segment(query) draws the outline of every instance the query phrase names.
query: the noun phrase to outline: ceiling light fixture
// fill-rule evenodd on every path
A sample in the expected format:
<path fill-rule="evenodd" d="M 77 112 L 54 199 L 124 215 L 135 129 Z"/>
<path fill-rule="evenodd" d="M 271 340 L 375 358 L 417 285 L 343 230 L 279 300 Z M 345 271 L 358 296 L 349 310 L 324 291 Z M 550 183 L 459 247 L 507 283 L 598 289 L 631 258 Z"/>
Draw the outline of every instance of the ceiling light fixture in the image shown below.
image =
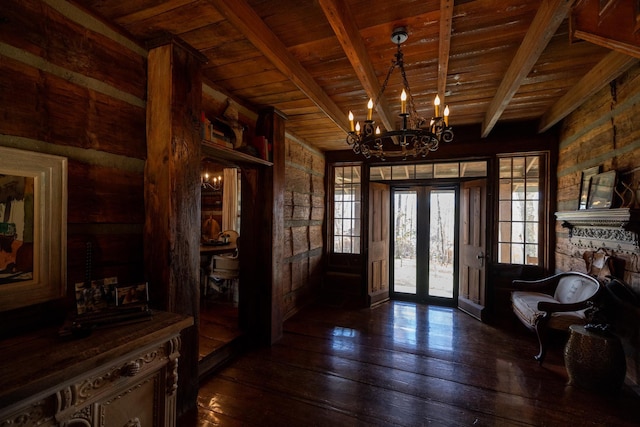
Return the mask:
<path fill-rule="evenodd" d="M 384 160 L 393 157 L 401 157 L 405 159 L 411 156 L 416 157 L 426 157 L 430 151 L 436 151 L 439 147 L 440 142 L 451 142 L 453 138 L 453 131 L 449 124 L 449 107 L 445 106 L 441 114 L 440 100 L 437 94 L 434 101 L 434 116 L 429 120 L 418 115 L 405 73 L 401 44 L 409 38 L 405 27 L 398 27 L 393 30 L 391 39 L 397 46 L 395 57 L 378 94 L 375 103 L 370 99 L 367 106 L 368 110 L 367 117 L 362 128 L 359 121 L 354 124 L 354 114 L 349 110 L 350 131 L 347 136 L 346 140 L 356 154 L 361 154 L 368 158 L 374 156 Z M 375 106 L 380 102 L 391 75 L 396 68 L 400 69 L 404 88 L 401 95 L 401 111 L 399 115 L 402 120 L 402 128 L 398 130 L 393 130 L 382 132 L 372 119 L 372 113 Z"/>

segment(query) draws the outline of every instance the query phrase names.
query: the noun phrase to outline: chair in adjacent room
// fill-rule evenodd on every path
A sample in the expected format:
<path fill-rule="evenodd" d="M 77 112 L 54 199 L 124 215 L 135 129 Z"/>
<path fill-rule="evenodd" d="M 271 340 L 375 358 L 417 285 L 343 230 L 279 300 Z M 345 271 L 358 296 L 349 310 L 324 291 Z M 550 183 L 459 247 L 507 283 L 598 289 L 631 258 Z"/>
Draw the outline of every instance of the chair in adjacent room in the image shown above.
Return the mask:
<path fill-rule="evenodd" d="M 226 230 L 220 234 L 228 236 L 229 242 L 236 246 L 235 251 L 228 254 L 214 255 L 212 261 L 212 270 L 209 276 L 209 286 L 216 291 L 220 293 L 230 293 L 234 302 L 237 302 L 237 297 L 239 273 L 239 236 L 237 232 L 233 230 Z"/>
<path fill-rule="evenodd" d="M 549 329 L 568 331 L 570 325 L 587 323 L 587 310 L 592 307 L 601 289 L 601 284 L 596 278 L 580 272 L 565 272 L 543 279 L 530 281 L 522 280 L 514 280 L 513 285 L 518 290 L 511 292 L 511 299 L 513 311 L 518 319 L 529 329 L 536 332 L 539 344 L 539 353 L 534 358 L 542 365 L 546 352 L 546 336 Z"/>

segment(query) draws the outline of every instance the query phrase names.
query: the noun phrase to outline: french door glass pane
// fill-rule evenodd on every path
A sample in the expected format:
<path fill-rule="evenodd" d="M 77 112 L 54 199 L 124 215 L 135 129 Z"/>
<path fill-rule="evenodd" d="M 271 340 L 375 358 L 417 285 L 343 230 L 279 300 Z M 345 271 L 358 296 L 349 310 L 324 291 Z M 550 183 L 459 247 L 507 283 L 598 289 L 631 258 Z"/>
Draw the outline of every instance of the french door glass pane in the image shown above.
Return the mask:
<path fill-rule="evenodd" d="M 438 190 L 430 192 L 430 222 L 429 267 L 429 296 L 453 298 L 454 274 L 454 250 L 455 228 L 455 192 L 451 190 Z"/>
<path fill-rule="evenodd" d="M 394 198 L 394 222 L 395 238 L 394 247 L 395 251 L 394 256 L 394 291 L 402 293 L 416 294 L 417 270 L 416 271 L 417 243 L 417 191 L 396 191 Z"/>

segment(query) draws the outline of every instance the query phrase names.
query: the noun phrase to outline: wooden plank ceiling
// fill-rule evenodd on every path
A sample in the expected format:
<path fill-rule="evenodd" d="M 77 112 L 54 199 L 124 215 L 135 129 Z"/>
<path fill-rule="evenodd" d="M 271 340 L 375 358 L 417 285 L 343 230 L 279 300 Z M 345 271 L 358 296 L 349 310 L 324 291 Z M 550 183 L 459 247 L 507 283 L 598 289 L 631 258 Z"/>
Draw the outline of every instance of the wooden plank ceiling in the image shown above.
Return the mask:
<path fill-rule="evenodd" d="M 583 10 L 604 2 L 597 0 L 513 0 L 126 0 L 74 0 L 79 4 L 125 30 L 142 43 L 167 32 L 178 36 L 208 58 L 203 70 L 205 82 L 249 108 L 273 106 L 287 115 L 287 132 L 322 150 L 346 149 L 347 112 L 351 110 L 361 120 L 365 118 L 368 98 L 376 98 L 397 49 L 390 36 L 395 27 L 405 26 L 410 38 L 402 45 L 407 77 L 418 113 L 426 118 L 432 115 L 434 94 L 439 93 L 451 110 L 451 126 L 478 124 L 482 136 L 488 136 L 497 122 L 539 120 L 541 131 L 547 130 L 579 105 L 585 99 L 638 61 L 633 49 L 622 52 L 612 44 L 583 41 L 569 35 L 572 6 Z M 373 119 L 388 128 L 397 126 L 402 82 L 398 70 L 392 75 Z M 623 18 L 632 20 L 631 27 L 637 26 L 634 12 L 624 11 Z"/>

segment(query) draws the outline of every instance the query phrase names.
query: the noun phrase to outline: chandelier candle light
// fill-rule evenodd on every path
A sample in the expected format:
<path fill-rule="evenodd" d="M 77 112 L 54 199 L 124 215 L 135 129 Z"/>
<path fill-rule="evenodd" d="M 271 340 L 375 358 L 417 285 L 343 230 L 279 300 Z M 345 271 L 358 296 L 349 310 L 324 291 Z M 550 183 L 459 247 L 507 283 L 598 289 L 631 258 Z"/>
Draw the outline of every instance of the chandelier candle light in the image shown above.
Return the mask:
<path fill-rule="evenodd" d="M 210 189 L 216 191 L 220 190 L 221 186 L 222 178 L 221 176 L 215 177 L 213 179 L 213 183 L 210 182 L 209 175 L 208 173 L 204 173 L 204 176 L 201 176 L 201 187 L 204 189 Z"/>
<path fill-rule="evenodd" d="M 446 104 L 441 117 L 440 112 L 441 99 L 436 95 L 434 102 L 434 116 L 428 121 L 417 113 L 406 76 L 401 45 L 409 37 L 405 27 L 398 27 L 392 32 L 391 40 L 397 44 L 397 52 L 374 104 L 373 100 L 369 99 L 367 106 L 367 117 L 362 128 L 359 121 L 354 123 L 354 115 L 350 110 L 348 116 L 350 127 L 346 140 L 356 154 L 361 154 L 368 158 L 374 156 L 384 160 L 391 157 L 401 157 L 406 160 L 409 156 L 418 157 L 426 157 L 430 151 L 437 151 L 440 142 L 451 142 L 453 138 L 453 131 L 449 124 L 449 108 Z M 382 132 L 373 120 L 373 109 L 379 102 L 385 90 L 392 73 L 396 68 L 400 69 L 404 86 L 401 96 L 401 109 L 399 115 L 402 119 L 402 129 Z"/>

